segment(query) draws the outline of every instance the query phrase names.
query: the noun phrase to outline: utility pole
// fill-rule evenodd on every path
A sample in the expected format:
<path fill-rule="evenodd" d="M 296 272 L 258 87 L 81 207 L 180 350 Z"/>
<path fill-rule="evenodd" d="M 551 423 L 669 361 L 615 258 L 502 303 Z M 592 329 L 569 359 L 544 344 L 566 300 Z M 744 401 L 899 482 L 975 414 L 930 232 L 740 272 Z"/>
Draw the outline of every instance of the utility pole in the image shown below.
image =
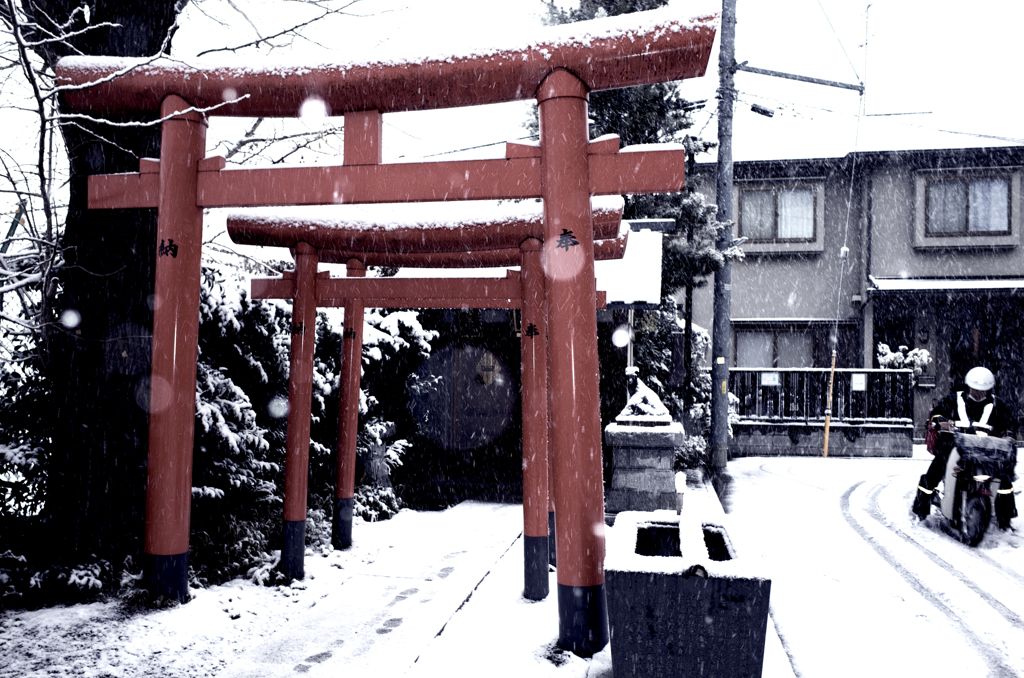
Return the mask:
<path fill-rule="evenodd" d="M 723 0 L 720 32 L 718 138 L 718 151 L 716 193 L 719 221 L 728 222 L 736 220 L 733 210 L 733 158 L 732 147 L 734 102 L 735 98 L 734 75 L 737 70 L 856 91 L 864 95 L 864 83 L 852 84 L 756 68 L 735 61 L 736 0 Z M 714 310 L 712 348 L 713 363 L 712 367 L 711 422 L 712 468 L 717 472 L 724 470 L 728 460 L 728 384 L 731 353 L 731 266 L 727 258 L 723 267 L 716 272 L 714 284 Z M 746 239 L 733 240 L 732 229 L 720 233 L 716 246 L 720 252 Z"/>
<path fill-rule="evenodd" d="M 714 310 L 712 348 L 711 440 L 713 469 L 717 472 L 724 470 L 728 459 L 728 384 L 730 361 L 731 325 L 731 267 L 727 258 L 723 266 L 714 275 Z M 719 221 L 728 222 L 733 221 L 733 187 L 732 128 L 735 91 L 734 85 L 736 0 L 723 0 L 720 32 L 718 136 L 716 195 Z M 731 245 L 733 237 L 731 227 L 720 234 L 715 247 L 723 252 Z"/>

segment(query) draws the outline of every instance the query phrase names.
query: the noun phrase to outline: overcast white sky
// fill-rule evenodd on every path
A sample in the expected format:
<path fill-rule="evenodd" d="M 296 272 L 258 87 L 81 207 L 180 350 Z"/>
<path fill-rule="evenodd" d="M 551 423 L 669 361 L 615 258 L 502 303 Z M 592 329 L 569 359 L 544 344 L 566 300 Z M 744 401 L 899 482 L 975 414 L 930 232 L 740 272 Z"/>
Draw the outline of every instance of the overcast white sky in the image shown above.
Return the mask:
<path fill-rule="evenodd" d="M 1024 92 L 1018 83 L 1020 32 L 1024 24 L 1024 4 L 1015 0 L 975 0 L 968 4 L 946 0 L 876 0 L 871 3 L 847 0 L 737 0 L 737 59 L 758 67 L 850 83 L 863 81 L 867 87 L 863 102 L 856 92 L 741 72 L 735 77 L 740 100 L 735 113 L 734 156 L 735 160 L 840 156 L 852 151 L 1016 145 L 1024 143 L 1024 125 L 1020 123 Z M 390 52 L 427 54 L 452 51 L 455 44 L 486 45 L 499 37 L 540 28 L 545 11 L 541 0 L 358 0 L 349 8 L 353 14 L 317 24 L 308 39 L 271 52 L 267 58 L 295 61 L 308 53 L 313 60 L 371 59 Z M 385 161 L 502 156 L 504 141 L 524 137 L 529 102 L 385 116 Z M 195 0 L 186 7 L 174 45 L 174 55 L 186 58 L 211 47 L 245 43 L 274 33 L 304 18 L 301 5 L 283 0 Z M 694 114 L 694 132 L 708 139 L 717 138 L 716 100 L 718 58 L 717 41 L 706 76 L 680 85 L 688 100 L 708 99 L 707 108 Z M 31 128 L 30 114 L 16 114 L 9 104 L 28 93 L 11 80 L 0 84 L 0 118 L 8 129 Z M 684 17 L 720 12 L 721 0 L 671 0 L 670 7 Z M 19 143 L 28 143 L 28 135 L 0 141 L 4 150 L 20 155 Z M 776 111 L 773 118 L 764 117 L 749 110 L 754 102 Z M 217 118 L 210 137 L 226 122 Z"/>
<path fill-rule="evenodd" d="M 737 0 L 737 60 L 758 67 L 849 83 L 865 82 L 864 114 L 857 123 L 862 101 L 857 92 L 739 72 L 735 78 L 740 100 L 736 108 L 734 154 L 736 160 L 843 155 L 849 151 L 1024 144 L 1024 130 L 1019 121 L 1023 96 L 1014 76 L 1019 58 L 1020 31 L 1024 23 L 1024 3 L 1008 0 L 976 0 L 968 4 L 946 0 L 876 0 L 872 3 L 843 0 Z M 392 50 L 426 52 L 451 49 L 454 43 L 487 44 L 487 35 L 505 35 L 539 26 L 545 10 L 540 0 L 506 0 L 486 3 L 475 0 L 363 0 L 351 9 L 367 16 L 338 19 L 318 36 L 328 53 L 307 43 L 278 54 L 291 60 L 298 49 L 350 58 L 360 54 L 375 56 Z M 386 160 L 411 159 L 522 137 L 527 103 L 467 109 L 385 116 Z M 199 10 L 220 15 L 232 24 L 231 35 L 239 40 L 256 33 L 225 1 L 207 0 L 189 9 L 175 43 L 176 54 L 194 53 L 210 32 Z M 717 136 L 716 104 L 718 41 L 705 77 L 683 83 L 683 94 L 691 100 L 708 99 L 707 108 L 694 114 L 695 130 L 708 139 Z M 670 6 L 686 17 L 721 11 L 719 0 L 672 0 Z M 248 17 L 266 33 L 292 17 L 270 12 L 265 25 L 247 2 Z M 446 158 L 501 156 L 501 144 Z M 766 118 L 750 111 L 753 102 L 775 110 L 774 118 Z M 274 8 L 294 5 L 278 2 L 266 4 Z"/>

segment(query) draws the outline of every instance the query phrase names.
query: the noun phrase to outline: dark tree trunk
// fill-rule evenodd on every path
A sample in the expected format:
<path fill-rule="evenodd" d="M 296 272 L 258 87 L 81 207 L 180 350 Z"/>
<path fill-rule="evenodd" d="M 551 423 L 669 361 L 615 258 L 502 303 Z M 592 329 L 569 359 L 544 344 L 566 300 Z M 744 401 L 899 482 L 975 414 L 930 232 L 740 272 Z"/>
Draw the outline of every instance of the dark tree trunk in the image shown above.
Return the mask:
<path fill-rule="evenodd" d="M 58 273 L 60 288 L 55 304 L 58 313 L 71 308 L 82 317 L 78 327 L 58 330 L 51 338 L 47 369 L 54 386 L 59 424 L 52 448 L 49 494 L 45 513 L 52 532 L 49 539 L 58 560 L 71 560 L 96 554 L 120 565 L 124 555 L 139 555 L 144 521 L 148 414 L 138 403 L 137 393 L 146 388 L 151 362 L 153 269 L 156 210 L 88 210 L 86 188 L 88 175 L 138 171 L 139 157 L 159 157 L 160 127 L 117 127 L 95 123 L 62 126 L 70 163 L 70 202 L 63 242 L 66 264 Z M 91 23 L 114 22 L 121 27 L 91 31 L 72 40 L 72 45 L 55 44 L 41 55 L 50 68 L 65 54 L 140 57 L 159 53 L 184 2 L 164 1 L 130 3 L 121 1 L 99 0 L 92 2 Z M 59 23 L 81 4 L 81 0 L 30 2 Z"/>

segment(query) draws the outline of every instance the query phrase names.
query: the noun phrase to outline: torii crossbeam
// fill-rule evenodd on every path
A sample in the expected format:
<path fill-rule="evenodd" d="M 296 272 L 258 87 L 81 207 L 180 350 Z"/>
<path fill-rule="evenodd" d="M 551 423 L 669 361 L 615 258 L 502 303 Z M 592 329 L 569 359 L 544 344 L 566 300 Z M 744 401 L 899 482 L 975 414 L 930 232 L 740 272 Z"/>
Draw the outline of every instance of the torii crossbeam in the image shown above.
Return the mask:
<path fill-rule="evenodd" d="M 588 92 L 677 80 L 704 75 L 714 39 L 717 17 L 681 21 L 664 9 L 546 29 L 539 39 L 510 49 L 441 57 L 415 63 L 370 63 L 298 68 L 241 66 L 197 68 L 176 62 L 67 57 L 57 64 L 56 77 L 68 106 L 80 112 L 159 111 L 162 121 L 161 156 L 155 172 L 90 178 L 90 207 L 158 207 L 145 550 L 147 576 L 153 591 L 182 601 L 187 598 L 188 544 L 202 221 L 204 207 L 519 198 L 542 197 L 545 228 L 544 262 L 549 328 L 556 515 L 578 517 L 570 524 L 558 523 L 559 645 L 582 656 L 603 648 L 608 638 L 604 582 L 604 516 L 599 405 L 591 195 L 674 192 L 683 187 L 684 150 L 596 153 L 587 136 Z M 380 113 L 531 99 L 539 102 L 540 147 L 506 159 L 380 166 Z M 218 160 L 205 161 L 205 114 L 294 117 L 307 98 L 320 97 L 334 114 L 345 114 L 347 157 L 353 130 L 352 161 L 341 167 L 228 170 Z"/>

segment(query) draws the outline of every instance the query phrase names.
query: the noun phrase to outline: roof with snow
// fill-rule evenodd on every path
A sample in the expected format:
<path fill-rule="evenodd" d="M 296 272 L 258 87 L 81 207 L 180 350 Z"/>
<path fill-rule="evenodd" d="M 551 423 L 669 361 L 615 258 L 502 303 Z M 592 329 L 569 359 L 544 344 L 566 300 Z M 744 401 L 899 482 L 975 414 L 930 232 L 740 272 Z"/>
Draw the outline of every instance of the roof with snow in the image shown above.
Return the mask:
<path fill-rule="evenodd" d="M 1024 290 L 1024 278 L 953 279 L 949 278 L 880 278 L 871 276 L 870 280 L 873 286 L 868 292 L 934 292 L 957 291 L 998 290 L 1007 291 Z"/>
<path fill-rule="evenodd" d="M 662 260 L 662 247 L 663 233 L 649 230 L 641 230 L 630 234 L 625 253 L 622 259 L 595 262 L 595 269 L 597 280 L 597 290 L 607 291 L 607 308 L 612 309 L 655 309 L 660 304 Z"/>

